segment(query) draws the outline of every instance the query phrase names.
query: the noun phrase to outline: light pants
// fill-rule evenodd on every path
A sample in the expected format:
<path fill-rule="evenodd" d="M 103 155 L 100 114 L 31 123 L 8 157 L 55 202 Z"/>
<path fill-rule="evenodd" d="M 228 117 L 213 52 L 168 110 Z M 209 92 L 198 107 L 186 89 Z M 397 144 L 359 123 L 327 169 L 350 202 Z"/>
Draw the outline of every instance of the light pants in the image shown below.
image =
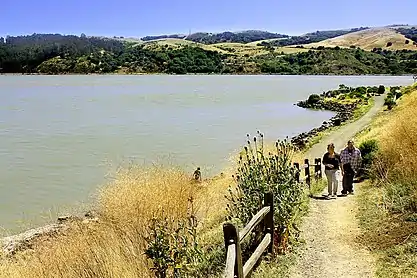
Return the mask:
<path fill-rule="evenodd" d="M 328 188 L 328 194 L 331 195 L 337 195 L 339 181 L 337 175 L 338 170 L 325 170 L 326 178 L 327 176 Z"/>

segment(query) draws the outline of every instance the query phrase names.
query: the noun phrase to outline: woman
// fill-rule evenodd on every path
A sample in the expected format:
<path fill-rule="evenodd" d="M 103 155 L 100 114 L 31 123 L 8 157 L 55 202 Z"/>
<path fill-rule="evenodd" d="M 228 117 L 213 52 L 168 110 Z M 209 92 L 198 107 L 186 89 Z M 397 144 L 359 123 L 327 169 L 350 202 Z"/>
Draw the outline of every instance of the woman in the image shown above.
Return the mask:
<path fill-rule="evenodd" d="M 335 152 L 335 148 L 333 143 L 330 143 L 327 148 L 327 152 L 324 154 L 323 159 L 323 163 L 325 166 L 325 173 L 327 178 L 328 184 L 328 194 L 327 198 L 330 198 L 335 199 L 337 196 L 338 184 L 338 180 L 336 174 L 340 167 L 340 155 L 336 153 Z"/>

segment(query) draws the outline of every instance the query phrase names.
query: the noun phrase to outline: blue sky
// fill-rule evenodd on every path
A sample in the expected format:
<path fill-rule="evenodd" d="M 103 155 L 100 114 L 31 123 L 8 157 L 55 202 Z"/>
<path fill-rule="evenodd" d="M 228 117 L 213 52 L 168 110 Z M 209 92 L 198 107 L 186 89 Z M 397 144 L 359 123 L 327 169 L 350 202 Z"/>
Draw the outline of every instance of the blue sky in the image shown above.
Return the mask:
<path fill-rule="evenodd" d="M 140 0 L 60 0 L 1 0 L 0 29 L 0 36 L 39 33 L 85 34 L 92 35 L 141 37 L 147 35 L 182 33 L 201 31 L 216 32 L 229 30 L 234 31 L 250 29 L 264 30 L 295 35 L 318 30 L 324 30 L 365 26 L 380 26 L 392 24 L 417 24 L 417 0 L 292 0 L 242 0 L 238 1 L 216 0 L 203 1 L 195 0 L 152 0 L 148 1 Z"/>

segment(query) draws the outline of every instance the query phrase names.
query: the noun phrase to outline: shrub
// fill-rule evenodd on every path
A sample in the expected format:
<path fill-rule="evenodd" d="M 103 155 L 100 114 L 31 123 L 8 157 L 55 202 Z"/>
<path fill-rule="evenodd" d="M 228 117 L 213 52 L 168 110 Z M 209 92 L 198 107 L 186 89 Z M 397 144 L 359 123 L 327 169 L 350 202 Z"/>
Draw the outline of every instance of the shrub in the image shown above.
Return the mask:
<path fill-rule="evenodd" d="M 377 93 L 380 94 L 384 94 L 385 92 L 385 86 L 381 85 L 378 87 L 378 89 Z"/>
<path fill-rule="evenodd" d="M 396 103 L 392 96 L 387 96 L 385 99 L 384 105 L 386 105 L 389 111 L 390 110 L 396 105 Z"/>
<path fill-rule="evenodd" d="M 375 139 L 371 139 L 363 142 L 359 145 L 359 148 L 361 152 L 362 158 L 362 167 L 360 175 L 361 174 L 362 174 L 364 178 L 369 178 L 370 173 L 372 164 L 376 156 L 379 149 L 378 143 Z"/>
<path fill-rule="evenodd" d="M 393 93 L 394 93 L 402 87 L 398 86 L 393 86 L 391 87 L 390 88 L 390 92 Z"/>
<path fill-rule="evenodd" d="M 392 42 L 388 42 L 386 46 L 386 47 L 390 47 L 394 44 Z"/>
<path fill-rule="evenodd" d="M 315 94 L 311 94 L 308 99 L 307 102 L 309 104 L 315 104 L 319 102 L 321 98 L 320 97 L 319 95 Z"/>
<path fill-rule="evenodd" d="M 259 136 L 254 138 L 252 143 L 249 138 L 246 146 L 239 160 L 239 167 L 235 178 L 236 184 L 229 189 L 229 194 L 226 196 L 229 202 L 228 207 L 228 211 L 229 219 L 236 219 L 245 224 L 255 215 L 262 206 L 264 195 L 269 192 L 273 192 L 275 208 L 274 214 L 275 232 L 277 240 L 275 247 L 279 246 L 284 253 L 287 248 L 289 240 L 296 227 L 295 219 L 302 203 L 303 191 L 302 185 L 296 182 L 295 176 L 297 171 L 292 165 L 292 160 L 294 152 L 294 147 L 288 141 L 277 141 L 275 145 L 275 153 L 271 153 L 265 154 L 263 146 L 263 135 L 259 133 Z"/>

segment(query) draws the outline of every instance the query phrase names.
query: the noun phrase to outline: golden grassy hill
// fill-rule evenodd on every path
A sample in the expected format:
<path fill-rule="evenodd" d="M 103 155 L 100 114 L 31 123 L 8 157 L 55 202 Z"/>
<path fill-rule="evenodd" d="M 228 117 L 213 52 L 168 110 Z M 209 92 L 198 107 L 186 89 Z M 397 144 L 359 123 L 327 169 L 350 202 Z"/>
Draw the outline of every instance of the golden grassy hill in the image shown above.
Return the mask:
<path fill-rule="evenodd" d="M 410 50 L 417 50 L 417 46 L 413 45 L 412 41 L 408 44 L 405 43 L 407 39 L 405 36 L 399 33 L 395 30 L 391 28 L 385 27 L 379 28 L 373 28 L 352 33 L 315 43 L 305 45 L 305 47 L 316 47 L 320 46 L 329 47 L 347 47 L 354 46 L 359 47 L 365 50 L 372 50 L 373 48 L 377 48 L 397 50 L 407 49 Z M 387 42 L 390 42 L 394 45 L 387 47 Z"/>
<path fill-rule="evenodd" d="M 257 44 L 249 43 L 250 44 L 236 43 L 218 43 L 211 46 L 227 51 L 226 52 L 243 56 L 246 55 L 253 56 L 265 54 L 269 52 L 265 47 L 261 46 L 257 46 Z M 308 51 L 307 49 L 296 48 L 292 46 L 286 47 L 275 47 L 273 52 L 279 53 L 284 52 L 285 54 L 289 54 Z"/>
<path fill-rule="evenodd" d="M 162 39 L 149 41 L 141 43 L 139 44 L 143 44 L 148 48 L 157 48 L 166 45 L 170 46 L 168 47 L 178 48 L 186 46 L 196 46 L 202 48 L 206 50 L 215 51 L 222 53 L 228 53 L 228 52 L 216 47 L 216 46 L 212 45 L 208 45 L 194 42 L 181 39 L 176 39 L 170 38 L 168 39 Z"/>
<path fill-rule="evenodd" d="M 146 48 L 157 49 L 163 46 L 167 45 L 174 48 L 179 48 L 187 46 L 194 46 L 202 48 L 206 50 L 215 51 L 224 54 L 235 54 L 239 56 L 250 55 L 248 56 L 253 56 L 265 54 L 269 52 L 266 48 L 261 46 L 256 46 L 259 42 L 247 44 L 239 43 L 221 43 L 213 44 L 209 45 L 190 41 L 181 39 L 176 39 L 171 38 L 167 39 L 161 39 L 138 43 L 137 45 L 145 45 Z M 287 54 L 302 52 L 308 51 L 308 49 L 295 48 L 295 46 L 290 46 L 286 47 L 276 47 L 273 52 L 279 53 L 283 52 Z"/>

